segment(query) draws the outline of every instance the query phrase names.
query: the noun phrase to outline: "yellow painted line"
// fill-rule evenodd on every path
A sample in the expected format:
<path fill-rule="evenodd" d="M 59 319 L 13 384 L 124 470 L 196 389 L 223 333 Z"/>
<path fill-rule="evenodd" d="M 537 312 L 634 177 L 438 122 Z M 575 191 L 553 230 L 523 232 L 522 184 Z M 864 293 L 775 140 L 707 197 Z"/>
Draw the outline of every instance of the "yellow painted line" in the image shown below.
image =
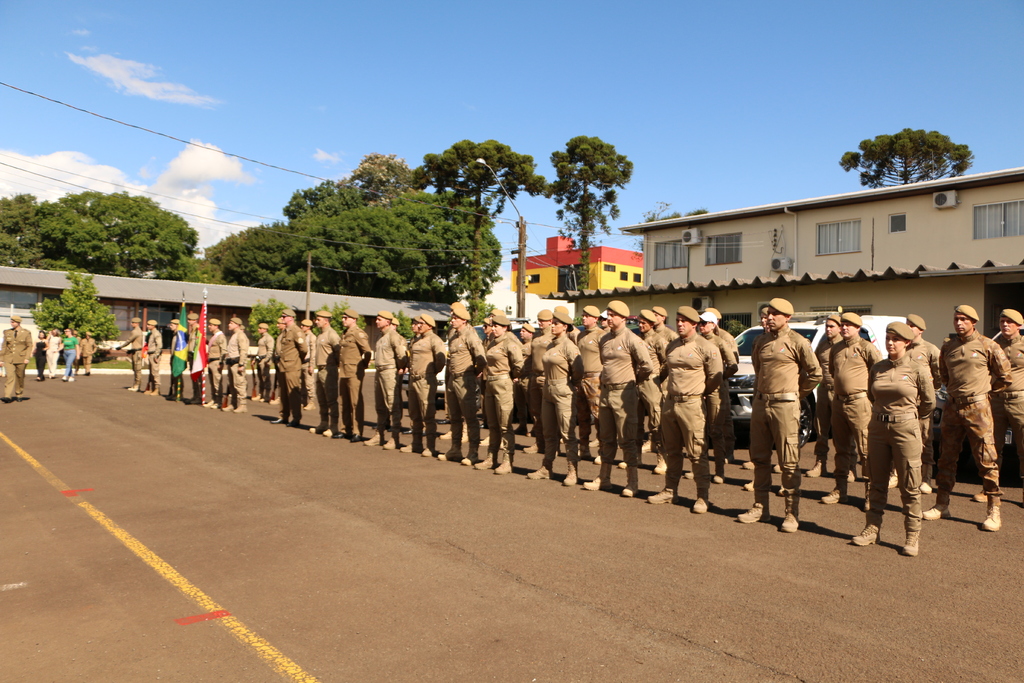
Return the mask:
<path fill-rule="evenodd" d="M 80 499 L 68 498 L 184 595 L 206 612 L 210 612 L 224 609 L 165 561 L 87 501 Z M 216 619 L 241 643 L 248 646 L 276 672 L 297 683 L 318 683 L 318 680 L 256 633 L 249 629 L 235 616 Z M 45 479 L 60 492 L 69 490 L 68 486 L 29 454 L 18 446 L 1 432 L 0 438 Z"/>

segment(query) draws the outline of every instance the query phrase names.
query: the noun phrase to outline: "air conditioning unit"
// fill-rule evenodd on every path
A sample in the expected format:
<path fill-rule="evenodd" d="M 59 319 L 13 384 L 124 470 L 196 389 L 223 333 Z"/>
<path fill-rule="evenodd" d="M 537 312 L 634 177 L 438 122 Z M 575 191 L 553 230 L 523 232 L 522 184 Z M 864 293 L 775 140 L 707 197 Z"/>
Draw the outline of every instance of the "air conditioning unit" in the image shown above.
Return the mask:
<path fill-rule="evenodd" d="M 771 270 L 777 272 L 788 272 L 792 271 L 794 263 L 793 259 L 789 257 L 782 256 L 778 257 L 773 257 L 771 261 Z"/>
<path fill-rule="evenodd" d="M 693 245 L 702 243 L 703 236 L 701 230 L 697 228 L 690 228 L 682 231 L 682 245 Z"/>
<path fill-rule="evenodd" d="M 959 203 L 957 192 L 954 190 L 950 190 L 946 191 L 933 193 L 933 207 L 939 209 L 955 208 Z"/>
<path fill-rule="evenodd" d="M 690 305 L 695 309 L 699 311 L 705 310 L 713 305 L 712 297 L 708 296 L 701 297 L 693 297 Z"/>

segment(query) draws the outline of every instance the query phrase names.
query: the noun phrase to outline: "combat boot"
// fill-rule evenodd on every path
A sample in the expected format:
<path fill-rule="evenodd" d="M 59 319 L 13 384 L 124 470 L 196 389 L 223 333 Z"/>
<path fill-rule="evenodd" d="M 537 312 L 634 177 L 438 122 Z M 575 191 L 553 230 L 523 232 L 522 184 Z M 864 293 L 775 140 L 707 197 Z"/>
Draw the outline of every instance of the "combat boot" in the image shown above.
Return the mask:
<path fill-rule="evenodd" d="M 659 452 L 657 455 L 657 463 L 654 472 L 655 474 L 662 475 L 667 471 L 667 465 L 663 455 Z"/>
<path fill-rule="evenodd" d="M 696 514 L 703 514 L 707 512 L 709 504 L 708 502 L 709 496 L 709 491 L 706 489 L 698 489 L 697 494 L 697 499 L 691 508 L 691 513 Z"/>
<path fill-rule="evenodd" d="M 438 439 L 443 440 L 452 440 L 452 435 L 451 431 L 447 432 L 439 435 Z"/>
<path fill-rule="evenodd" d="M 741 523 L 748 524 L 762 521 L 766 522 L 770 521 L 769 507 L 768 503 L 769 499 L 766 492 L 755 492 L 755 502 L 752 508 L 746 512 L 738 515 L 737 521 Z"/>
<path fill-rule="evenodd" d="M 646 501 L 649 504 L 661 504 L 674 502 L 676 495 L 676 491 L 672 488 L 667 487 L 658 493 L 648 497 Z"/>
<path fill-rule="evenodd" d="M 423 451 L 422 442 L 422 438 L 414 436 L 410 445 L 402 446 L 399 450 L 403 453 L 415 453 L 419 454 Z"/>
<path fill-rule="evenodd" d="M 527 454 L 534 454 L 539 452 L 543 449 L 539 449 L 538 445 L 534 444 L 535 445 L 528 446 L 523 449 L 523 452 Z"/>
<path fill-rule="evenodd" d="M 453 446 L 448 451 L 437 456 L 439 461 L 461 462 L 463 459 L 461 448 Z"/>
<path fill-rule="evenodd" d="M 488 456 L 472 465 L 474 469 L 481 470 L 485 470 L 490 469 L 494 467 L 494 457 L 488 453 Z"/>
<path fill-rule="evenodd" d="M 383 444 L 382 448 L 385 450 L 401 450 L 400 437 L 400 431 L 392 431 L 392 439 Z"/>
<path fill-rule="evenodd" d="M 880 528 L 874 525 L 867 525 L 860 534 L 852 538 L 852 544 L 861 547 L 877 543 L 880 539 Z"/>
<path fill-rule="evenodd" d="M 634 497 L 639 492 L 638 475 L 638 465 L 627 466 L 627 484 L 620 495 L 623 497 Z"/>
<path fill-rule="evenodd" d="M 888 483 L 888 489 L 895 489 L 898 485 L 898 478 L 894 469 L 890 473 Z"/>
<path fill-rule="evenodd" d="M 497 475 L 511 474 L 513 470 L 513 459 L 511 453 L 505 455 L 502 462 L 493 472 Z"/>
<path fill-rule="evenodd" d="M 528 479 L 533 480 L 550 479 L 552 474 L 552 470 L 554 459 L 545 457 L 541 465 L 537 470 L 530 472 L 527 476 Z"/>
<path fill-rule="evenodd" d="M 840 503 L 846 503 L 848 499 L 848 481 L 844 476 L 836 479 L 836 486 L 833 491 L 821 499 L 819 503 L 830 505 Z"/>
<path fill-rule="evenodd" d="M 479 456 L 478 449 L 470 446 L 469 451 L 466 457 L 461 460 L 461 465 L 466 466 L 474 466 L 481 461 Z"/>
<path fill-rule="evenodd" d="M 922 464 L 921 469 L 921 481 L 920 492 L 926 494 L 932 493 L 933 489 L 930 483 L 931 482 L 932 466 L 931 464 Z"/>
<path fill-rule="evenodd" d="M 694 478 L 694 474 L 692 470 L 687 470 L 682 473 L 682 478 L 688 480 L 693 480 Z"/>
<path fill-rule="evenodd" d="M 824 463 L 820 460 L 815 462 L 814 466 L 805 473 L 805 476 L 812 478 L 817 478 L 822 476 L 825 472 Z"/>
<path fill-rule="evenodd" d="M 715 473 L 711 481 L 716 484 L 723 484 L 724 482 L 725 466 L 724 459 L 720 460 L 716 460 L 715 465 Z"/>
<path fill-rule="evenodd" d="M 940 490 L 937 495 L 936 501 L 934 506 L 922 514 L 925 520 L 933 521 L 941 519 L 948 519 L 952 517 L 949 511 L 949 493 Z"/>
<path fill-rule="evenodd" d="M 795 533 L 799 527 L 799 507 L 800 495 L 798 490 L 786 496 L 786 516 L 780 528 L 781 531 L 787 533 Z"/>
<path fill-rule="evenodd" d="M 368 440 L 363 442 L 363 446 L 373 447 L 381 445 L 381 432 L 375 432 L 373 436 Z"/>
<path fill-rule="evenodd" d="M 577 466 L 578 460 L 569 459 L 567 463 L 567 474 L 562 483 L 563 486 L 572 486 L 576 484 L 578 480 Z"/>
<path fill-rule="evenodd" d="M 982 490 L 972 496 L 970 500 L 973 502 L 982 503 L 987 503 L 990 497 Z"/>
<path fill-rule="evenodd" d="M 999 496 L 988 496 L 988 513 L 987 517 L 981 526 L 982 530 L 993 532 L 1001 530 L 1001 519 L 1000 512 L 1001 500 Z"/>
<path fill-rule="evenodd" d="M 584 489 L 593 491 L 602 490 L 611 490 L 611 484 L 610 480 L 612 468 L 611 463 L 602 463 L 598 478 L 584 484 Z"/>
<path fill-rule="evenodd" d="M 900 552 L 903 555 L 913 557 L 917 557 L 919 550 L 919 541 L 920 531 L 907 531 L 905 543 Z"/>

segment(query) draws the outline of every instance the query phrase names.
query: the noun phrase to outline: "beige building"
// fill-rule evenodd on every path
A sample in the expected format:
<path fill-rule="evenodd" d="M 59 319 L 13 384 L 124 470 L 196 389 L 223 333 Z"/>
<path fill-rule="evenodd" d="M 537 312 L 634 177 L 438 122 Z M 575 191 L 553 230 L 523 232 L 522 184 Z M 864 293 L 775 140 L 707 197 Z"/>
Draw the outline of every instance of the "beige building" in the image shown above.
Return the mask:
<path fill-rule="evenodd" d="M 914 311 L 930 321 L 926 337 L 937 344 L 951 331 L 952 306 L 959 303 L 973 304 L 983 317 L 981 328 L 993 334 L 999 310 L 1006 307 L 1024 308 L 1024 168 L 994 172 L 699 215 L 629 226 L 622 231 L 643 237 L 645 286 L 565 293 L 564 297 L 599 305 L 618 297 L 637 310 L 661 303 L 670 309 L 683 303 L 717 307 L 726 316 L 748 325 L 754 321 L 759 304 L 775 296 L 788 297 L 799 311 L 851 310 L 879 315 L 904 315 Z"/>

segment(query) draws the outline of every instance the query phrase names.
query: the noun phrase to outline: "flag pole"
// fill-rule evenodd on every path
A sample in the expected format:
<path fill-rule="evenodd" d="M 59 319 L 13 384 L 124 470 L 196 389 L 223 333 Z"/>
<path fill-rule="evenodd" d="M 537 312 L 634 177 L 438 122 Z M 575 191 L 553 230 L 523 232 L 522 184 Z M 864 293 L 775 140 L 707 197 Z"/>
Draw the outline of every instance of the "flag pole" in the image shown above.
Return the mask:
<path fill-rule="evenodd" d="M 202 375 L 201 379 L 202 385 L 202 390 L 201 392 L 202 396 L 201 405 L 205 406 L 207 399 L 207 372 L 205 366 L 202 371 Z M 203 293 L 204 299 L 204 312 L 206 308 L 208 289 L 204 287 Z M 205 331 L 203 331 L 203 343 L 206 343 L 205 335 Z M 202 323 L 206 323 L 205 319 Z"/>

